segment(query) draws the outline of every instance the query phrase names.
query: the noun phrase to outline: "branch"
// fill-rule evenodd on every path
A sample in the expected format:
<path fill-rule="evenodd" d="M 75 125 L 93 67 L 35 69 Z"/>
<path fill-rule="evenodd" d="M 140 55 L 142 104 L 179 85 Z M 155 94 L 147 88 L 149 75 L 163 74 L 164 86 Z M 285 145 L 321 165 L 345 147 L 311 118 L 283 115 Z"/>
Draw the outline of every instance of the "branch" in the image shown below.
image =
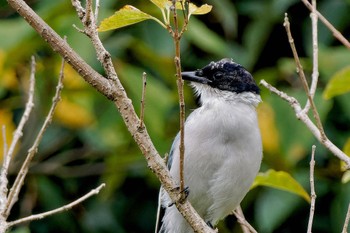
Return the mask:
<path fill-rule="evenodd" d="M 22 224 L 20 223 L 30 222 L 35 220 L 39 220 L 51 215 L 52 215 L 65 211 L 72 209 L 73 207 L 77 205 L 94 195 L 97 195 L 101 190 L 101 189 L 105 187 L 105 184 L 103 183 L 95 189 L 92 190 L 88 193 L 76 200 L 68 204 L 53 210 L 38 214 L 33 215 L 7 223 L 7 228 L 9 228 L 15 225 Z"/>
<path fill-rule="evenodd" d="M 310 179 L 311 197 L 310 213 L 309 217 L 308 226 L 307 232 L 310 233 L 312 232 L 312 226 L 315 209 L 316 194 L 315 190 L 314 181 L 314 173 L 315 161 L 314 156 L 315 158 L 315 152 L 316 146 L 314 145 L 313 144 L 312 149 L 310 164 Z"/>
<path fill-rule="evenodd" d="M 185 186 L 184 179 L 184 159 L 185 147 L 184 143 L 185 139 L 185 129 L 184 125 L 185 121 L 185 106 L 183 89 L 184 83 L 182 79 L 181 73 L 180 42 L 179 25 L 177 16 L 177 12 L 175 4 L 176 4 L 176 0 L 172 0 L 172 9 L 174 25 L 171 35 L 172 35 L 175 48 L 175 56 L 174 61 L 176 69 L 177 85 L 179 99 L 180 115 L 180 133 L 179 156 L 179 169 L 180 175 L 179 173 L 180 181 L 180 192 L 184 193 Z"/>
<path fill-rule="evenodd" d="M 117 76 L 113 69 L 106 69 L 112 72 L 106 72 L 107 79 L 98 73 L 90 66 L 48 25 L 22 0 L 7 0 L 10 6 L 18 12 L 38 33 L 52 48 L 56 52 L 60 54 L 80 75 L 84 80 L 114 103 L 118 109 L 128 129 L 147 161 L 148 166 L 155 174 L 162 184 L 162 186 L 168 193 L 171 199 L 175 202 L 179 211 L 188 221 L 194 223 L 192 225 L 197 232 L 214 232 L 204 222 L 188 201 L 181 203 L 176 202 L 178 199 L 178 191 L 175 182 L 171 177 L 163 160 L 155 148 L 151 140 L 146 128 L 139 130 L 140 121 L 135 111 L 133 106 Z M 104 57 L 100 50 L 96 50 L 99 59 L 103 58 L 107 61 L 107 65 L 111 59 L 106 52 Z M 103 48 L 102 43 L 95 43 L 95 48 L 100 46 Z M 84 11 L 81 16 L 79 11 L 77 10 L 79 17 L 84 17 Z M 81 5 L 78 1 L 72 0 L 73 4 L 77 2 Z M 110 67 L 103 66 L 105 69 Z"/>
<path fill-rule="evenodd" d="M 265 80 L 261 80 L 260 83 L 262 85 L 269 90 L 284 100 L 288 102 L 293 109 L 296 115 L 297 119 L 301 120 L 320 143 L 326 147 L 330 152 L 341 160 L 345 162 L 346 166 L 346 169 L 350 169 L 350 157 L 348 156 L 335 145 L 326 137 L 325 139 L 322 139 L 321 134 L 319 130 L 316 125 L 312 122 L 308 115 L 303 111 L 298 101 L 293 97 L 289 96 L 285 93 L 281 91 L 280 91 L 271 85 L 266 82 Z"/>
<path fill-rule="evenodd" d="M 338 39 L 341 43 L 349 49 L 350 49 L 350 43 L 335 27 L 319 12 L 315 10 L 314 12 L 316 13 L 318 17 L 324 24 L 333 34 L 334 37 Z M 307 1 L 309 0 L 301 0 L 306 6 L 310 11 L 313 11 L 313 6 Z"/>
<path fill-rule="evenodd" d="M 314 66 L 312 81 L 313 85 L 313 92 L 312 94 L 310 90 L 299 58 L 290 29 L 290 25 L 286 12 L 284 20 L 284 26 L 286 30 L 289 41 L 292 51 L 297 68 L 297 72 L 301 81 L 303 85 L 304 90 L 307 95 L 308 101 L 303 111 L 307 113 L 309 111 L 310 105 L 313 112 L 314 117 L 316 121 L 317 126 L 321 134 L 322 140 L 326 138 L 320 118 L 314 102 L 313 99 L 314 93 L 317 86 L 318 73 L 317 58 L 314 57 L 314 63 L 316 63 L 316 71 Z M 316 50 L 315 54 L 316 53 L 317 55 L 317 46 L 314 46 L 314 51 Z M 317 37 L 315 43 L 317 44 Z"/>
<path fill-rule="evenodd" d="M 243 233 L 257 233 L 257 232 L 246 220 L 244 216 L 244 214 L 240 205 L 233 211 L 233 213 L 237 219 L 241 226 Z"/>
<path fill-rule="evenodd" d="M 144 117 L 145 101 L 145 97 L 147 81 L 147 75 L 144 71 L 142 77 L 142 84 L 143 82 L 142 88 L 143 86 L 142 91 L 141 103 L 140 118 L 140 126 L 138 126 L 142 129 L 144 126 Z"/>
<path fill-rule="evenodd" d="M 19 140 L 23 135 L 23 128 L 29 117 L 32 109 L 34 106 L 33 100 L 34 96 L 35 80 L 35 59 L 33 55 L 31 58 L 31 67 L 29 85 L 28 98 L 25 109 L 18 126 L 14 133 L 13 139 L 8 150 L 4 155 L 4 159 L 0 177 L 0 189 L 2 202 L 0 204 L 0 209 L 2 214 L 6 210 L 8 202 L 7 194 L 8 190 L 7 187 L 8 183 L 7 176 L 8 168 L 10 163 L 16 146 Z M 7 138 L 4 134 L 4 140 Z"/>
<path fill-rule="evenodd" d="M 140 128 L 139 127 L 141 121 L 137 116 L 130 99 L 128 99 L 120 81 L 114 68 L 112 60 L 110 55 L 103 45 L 100 39 L 97 31 L 96 20 L 92 11 L 81 7 L 80 1 L 76 0 L 71 0 L 73 5 L 76 9 L 78 15 L 83 15 L 84 12 L 90 12 L 89 18 L 89 22 L 86 21 L 86 14 L 81 20 L 84 26 L 84 32 L 91 40 L 96 52 L 98 59 L 102 65 L 107 76 L 110 81 L 117 89 L 118 98 L 114 99 L 115 103 L 123 118 L 131 134 L 140 148 L 148 163 L 149 168 L 155 173 L 161 182 L 163 187 L 167 192 L 179 211 L 190 224 L 196 232 L 213 232 L 201 218 L 191 205 L 184 197 L 184 189 L 183 174 L 180 180 L 180 189 L 176 189 L 177 185 L 172 179 L 164 162 L 155 148 L 148 134 L 146 127 Z M 177 69 L 178 87 L 180 103 L 180 158 L 184 153 L 184 123 L 185 115 L 184 110 L 183 81 L 181 77 L 180 48 L 178 30 L 176 25 L 176 28 L 172 35 L 174 39 L 176 53 L 175 58 L 175 64 Z M 174 24 L 177 25 L 176 11 L 174 5 Z M 92 6 L 90 2 L 87 6 Z M 182 168 L 183 166 L 183 158 L 182 160 Z"/>
<path fill-rule="evenodd" d="M 18 196 L 29 168 L 30 163 L 37 151 L 43 135 L 51 121 L 58 102 L 59 102 L 61 92 L 63 88 L 63 83 L 64 74 L 63 76 L 64 65 L 64 61 L 62 58 L 62 64 L 58 81 L 56 88 L 56 92 L 52 100 L 52 105 L 40 130 L 32 146 L 28 151 L 27 157 L 23 163 L 21 168 L 10 191 L 6 205 L 5 211 L 4 212 L 4 216 L 8 217 L 14 203 L 18 200 Z"/>
<path fill-rule="evenodd" d="M 342 231 L 342 233 L 347 233 L 348 231 L 347 232 L 349 222 L 350 220 L 350 202 L 349 204 L 345 220 Z"/>

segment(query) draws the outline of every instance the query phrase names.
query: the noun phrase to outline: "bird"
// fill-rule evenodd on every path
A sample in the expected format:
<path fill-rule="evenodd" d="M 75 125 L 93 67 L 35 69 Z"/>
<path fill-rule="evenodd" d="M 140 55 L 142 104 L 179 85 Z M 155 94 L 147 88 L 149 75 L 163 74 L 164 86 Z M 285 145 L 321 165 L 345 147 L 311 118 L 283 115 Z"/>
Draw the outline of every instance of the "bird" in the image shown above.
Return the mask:
<path fill-rule="evenodd" d="M 206 223 L 213 228 L 217 223 L 235 210 L 249 190 L 260 168 L 263 153 L 262 144 L 257 115 L 256 108 L 261 101 L 260 90 L 251 74 L 241 65 L 235 62 L 230 58 L 225 58 L 218 61 L 212 62 L 200 69 L 194 71 L 182 72 L 182 79 L 189 82 L 199 100 L 199 107 L 192 111 L 185 121 L 184 128 L 184 182 L 189 191 L 187 199 Z M 195 232 L 179 212 L 162 186 L 160 189 L 156 228 L 155 233 L 190 233 Z M 180 150 L 179 152 L 180 137 L 178 133 L 174 140 L 168 157 L 167 166 L 173 179 L 180 185 L 179 170 Z"/>

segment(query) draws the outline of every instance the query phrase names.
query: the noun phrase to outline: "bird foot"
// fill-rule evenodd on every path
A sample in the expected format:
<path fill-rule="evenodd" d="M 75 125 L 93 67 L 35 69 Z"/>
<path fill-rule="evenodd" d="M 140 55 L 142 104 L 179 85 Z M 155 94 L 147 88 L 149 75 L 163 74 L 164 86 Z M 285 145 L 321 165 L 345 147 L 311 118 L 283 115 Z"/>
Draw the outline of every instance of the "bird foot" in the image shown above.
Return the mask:
<path fill-rule="evenodd" d="M 185 187 L 184 189 L 180 191 L 180 188 L 181 187 L 176 187 L 176 191 L 177 189 L 179 192 L 178 199 L 176 201 L 169 204 L 168 207 L 171 207 L 172 206 L 177 202 L 183 203 L 187 198 L 188 197 L 190 192 L 189 187 Z"/>

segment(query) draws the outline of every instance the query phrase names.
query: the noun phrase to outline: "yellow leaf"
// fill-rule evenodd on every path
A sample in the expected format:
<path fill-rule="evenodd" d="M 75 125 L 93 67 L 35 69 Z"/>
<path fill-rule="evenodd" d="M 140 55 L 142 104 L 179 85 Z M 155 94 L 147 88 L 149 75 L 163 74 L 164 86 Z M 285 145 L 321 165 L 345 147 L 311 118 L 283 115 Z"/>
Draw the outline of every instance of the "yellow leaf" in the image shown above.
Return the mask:
<path fill-rule="evenodd" d="M 166 7 L 168 0 L 152 0 L 150 1 L 158 7 L 158 8 L 162 9 L 166 8 Z"/>
<path fill-rule="evenodd" d="M 325 99 L 329 99 L 342 94 L 346 93 L 350 91 L 350 66 L 347 66 L 334 74 L 329 82 L 328 82 L 324 92 L 323 91 L 323 96 Z"/>
<path fill-rule="evenodd" d="M 63 98 L 58 104 L 55 113 L 55 118 L 63 124 L 71 128 L 80 128 L 85 127 L 90 125 L 94 122 L 94 118 L 93 116 L 87 109 L 80 105 Z"/>
<path fill-rule="evenodd" d="M 276 127 L 275 118 L 275 114 L 273 108 L 267 103 L 264 102 L 259 105 L 258 110 L 258 114 L 259 126 L 261 131 L 263 147 L 265 152 L 272 154 L 278 153 L 279 149 L 279 135 L 278 131 Z"/>
<path fill-rule="evenodd" d="M 6 109 L 0 109 L 0 139 L 1 137 L 0 144 L 0 162 L 3 158 L 4 146 L 4 142 L 2 130 L 2 127 L 5 126 L 6 134 L 6 141 L 7 147 L 8 149 L 12 141 L 12 137 L 14 132 L 16 128 L 16 126 L 13 121 L 13 115 L 11 111 Z M 15 149 L 15 153 L 18 147 L 18 143 Z"/>
<path fill-rule="evenodd" d="M 158 22 L 159 20 L 152 16 L 146 13 L 141 11 L 133 6 L 129 5 L 127 5 L 122 8 L 114 13 L 115 14 L 103 20 L 100 25 L 98 29 L 99 32 L 106 31 L 116 29 L 134 24 L 145 20 L 152 19 Z"/>
<path fill-rule="evenodd" d="M 344 182 L 344 184 L 350 181 L 350 171 L 345 171 L 343 175 L 341 180 L 343 184 Z"/>
<path fill-rule="evenodd" d="M 195 5 L 191 3 L 189 5 L 189 15 L 201 15 L 209 13 L 212 9 L 212 6 L 207 4 L 201 5 L 203 6 L 198 7 Z"/>
<path fill-rule="evenodd" d="M 14 69 L 5 69 L 4 66 L 6 59 L 9 59 L 6 55 L 1 49 L 0 52 L 0 86 L 13 90 L 18 88 L 19 84 L 18 83 Z"/>
<path fill-rule="evenodd" d="M 350 155 L 350 138 L 348 138 L 345 144 L 343 149 L 344 153 L 348 155 L 349 157 Z"/>
<path fill-rule="evenodd" d="M 343 152 L 348 156 L 350 156 L 350 138 L 348 138 L 343 148 Z M 346 165 L 344 161 L 341 161 L 340 164 L 341 171 L 346 171 Z M 343 176 L 343 177 L 346 176 L 345 172 Z"/>
<path fill-rule="evenodd" d="M 83 89 L 89 86 L 74 69 L 70 66 L 66 65 L 64 68 L 64 89 L 67 90 L 78 90 Z M 58 73 L 59 73 L 61 68 L 61 64 L 59 63 L 58 62 L 56 66 L 57 72 Z"/>
<path fill-rule="evenodd" d="M 271 169 L 263 173 L 259 173 L 256 178 L 251 188 L 252 189 L 258 186 L 266 186 L 286 191 L 293 193 L 302 197 L 308 202 L 310 202 L 310 197 L 309 195 L 304 189 L 289 173 L 282 171 L 276 171 Z"/>

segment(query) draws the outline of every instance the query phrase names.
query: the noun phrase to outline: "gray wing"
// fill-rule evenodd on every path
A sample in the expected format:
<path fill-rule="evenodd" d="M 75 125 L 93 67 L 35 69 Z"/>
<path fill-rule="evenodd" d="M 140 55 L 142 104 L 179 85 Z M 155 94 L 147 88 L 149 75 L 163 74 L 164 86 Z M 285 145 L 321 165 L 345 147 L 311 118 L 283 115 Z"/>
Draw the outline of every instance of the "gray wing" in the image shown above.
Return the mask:
<path fill-rule="evenodd" d="M 160 232 L 162 225 L 162 220 L 164 216 L 166 208 L 163 206 L 162 197 L 162 193 L 165 192 L 166 192 L 161 186 L 160 188 L 158 200 L 158 204 L 157 217 L 156 222 L 155 233 L 160 233 Z M 173 160 L 173 156 L 175 145 L 179 144 L 178 143 L 180 138 L 180 134 L 178 133 L 174 140 L 171 148 L 169 154 L 167 164 L 168 169 L 170 170 L 171 168 L 172 162 Z"/>

